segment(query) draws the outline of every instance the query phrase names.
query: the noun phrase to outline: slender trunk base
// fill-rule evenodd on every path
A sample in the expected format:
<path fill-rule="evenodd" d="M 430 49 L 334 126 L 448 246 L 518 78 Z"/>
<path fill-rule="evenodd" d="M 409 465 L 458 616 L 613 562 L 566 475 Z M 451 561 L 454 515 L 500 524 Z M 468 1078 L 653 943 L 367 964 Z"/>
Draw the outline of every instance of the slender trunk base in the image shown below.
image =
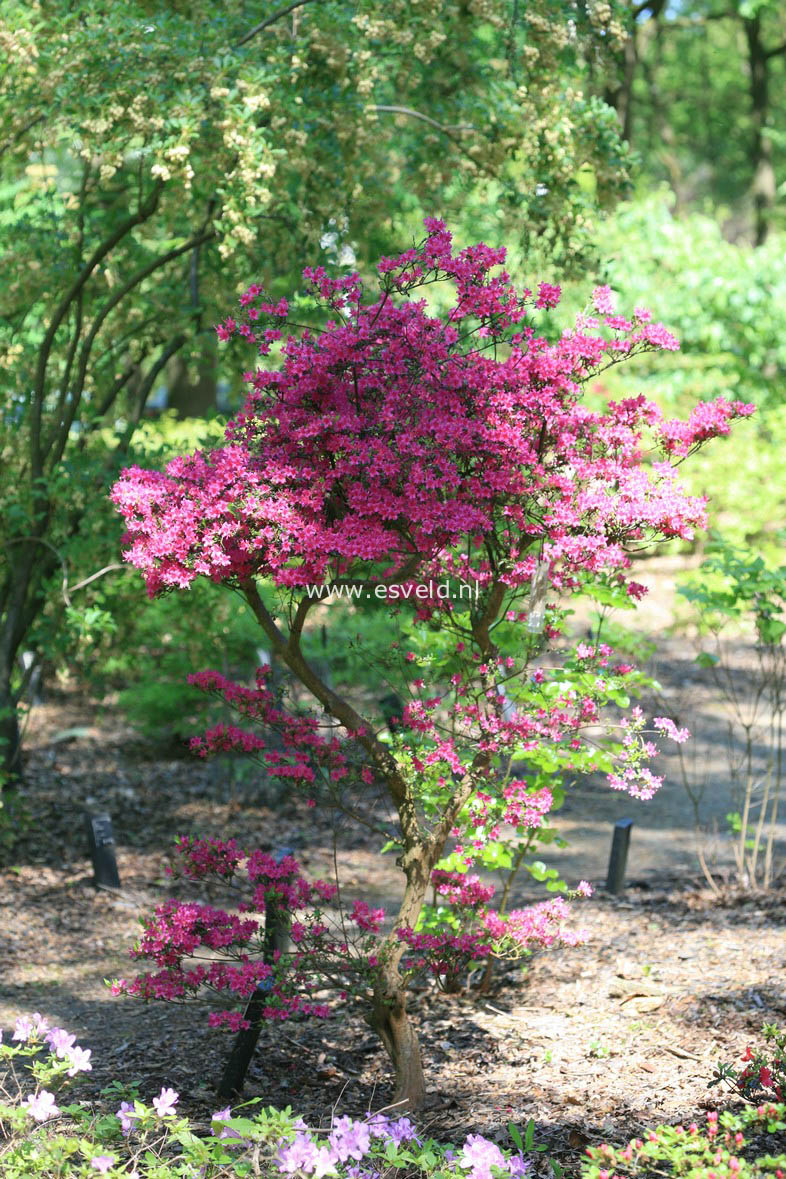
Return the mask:
<path fill-rule="evenodd" d="M 425 1100 L 425 1086 L 419 1041 L 406 1009 L 406 995 L 401 983 L 385 986 L 385 992 L 375 999 L 373 1010 L 367 1017 L 368 1023 L 379 1036 L 392 1062 L 395 1074 L 395 1088 L 393 1102 L 397 1108 L 391 1114 L 404 1114 L 418 1109 Z"/>
<path fill-rule="evenodd" d="M 11 789 L 22 781 L 22 767 L 21 744 L 16 703 L 10 691 L 0 690 L 0 792 Z"/>

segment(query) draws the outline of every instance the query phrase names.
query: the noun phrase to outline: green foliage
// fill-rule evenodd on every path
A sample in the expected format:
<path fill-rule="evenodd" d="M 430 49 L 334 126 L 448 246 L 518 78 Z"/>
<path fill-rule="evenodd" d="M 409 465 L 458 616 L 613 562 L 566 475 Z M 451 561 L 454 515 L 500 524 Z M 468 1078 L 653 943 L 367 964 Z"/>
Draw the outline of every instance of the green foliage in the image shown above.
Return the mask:
<path fill-rule="evenodd" d="M 717 440 L 712 462 L 701 451 L 684 471 L 684 483 L 693 493 L 708 496 L 710 529 L 724 535 L 732 544 L 752 546 L 770 565 L 782 558 L 782 541 L 778 533 L 786 517 L 786 468 L 782 460 L 783 449 L 786 445 L 786 404 L 761 411 L 728 438 Z"/>
<path fill-rule="evenodd" d="M 731 623 L 752 622 L 758 644 L 768 648 L 779 645 L 786 634 L 786 564 L 772 569 L 761 555 L 733 545 L 716 535 L 708 548 L 708 554 L 699 569 L 678 592 L 697 607 L 699 625 L 705 633 L 719 634 Z M 717 656 L 705 652 L 704 666 L 717 664 Z"/>
<path fill-rule="evenodd" d="M 629 1179 L 666 1174 L 694 1179 L 707 1179 L 713 1175 L 721 1179 L 763 1179 L 768 1175 L 781 1179 L 786 1169 L 786 1154 L 779 1150 L 786 1127 L 786 1105 L 783 1100 L 782 1086 L 786 1081 L 786 1035 L 773 1025 L 765 1025 L 762 1033 L 767 1049 L 754 1053 L 749 1046 L 743 1058 L 746 1066 L 741 1070 L 721 1062 L 709 1086 L 725 1084 L 738 1096 L 743 1094 L 748 1104 L 738 1110 L 710 1111 L 701 1122 L 674 1126 L 660 1125 L 648 1131 L 645 1138 L 632 1139 L 624 1149 L 604 1144 L 588 1149 L 581 1171 L 582 1179 L 604 1179 L 616 1173 Z"/>
<path fill-rule="evenodd" d="M 185 595 L 169 596 L 143 604 L 135 616 L 128 618 L 123 643 L 109 645 L 100 673 L 105 685 L 119 688 L 119 704 L 131 722 L 151 738 L 168 733 L 183 738 L 190 736 L 210 706 L 205 695 L 189 687 L 185 680 L 194 669 L 216 668 L 226 673 L 238 668 L 250 674 L 257 665 L 258 628 L 243 600 L 231 594 L 217 595 L 200 583 Z M 209 628 L 204 626 L 205 617 L 211 618 Z"/>
<path fill-rule="evenodd" d="M 177 599 L 140 600 L 135 579 L 117 561 L 120 535 L 117 519 L 106 496 L 101 496 L 78 532 L 73 537 L 55 530 L 50 543 L 57 548 L 58 568 L 45 585 L 45 602 L 29 628 L 27 639 L 30 649 L 44 655 L 48 670 L 61 669 L 84 684 L 98 697 L 117 692 L 121 706 L 130 720 L 148 735 L 187 735 L 193 721 L 205 714 L 205 698 L 187 687 L 186 676 L 195 668 L 214 666 L 225 668 L 256 666 L 256 637 L 244 603 L 231 597 L 212 598 L 208 609 L 203 586 Z M 177 421 L 168 413 L 159 420 L 142 423 L 130 448 L 113 459 L 120 435 L 106 428 L 96 438 L 112 462 L 163 463 L 186 448 L 206 443 L 221 436 L 221 422 Z M 82 588 L 76 588 L 103 567 L 108 571 Z M 212 626 L 205 628 L 204 619 L 209 616 Z"/>
<path fill-rule="evenodd" d="M 651 4 L 642 11 L 645 17 L 634 24 L 637 65 L 633 82 L 631 132 L 643 175 L 651 182 L 669 181 L 683 207 L 702 208 L 709 204 L 719 208 L 734 237 L 749 226 L 752 188 L 763 139 L 777 179 L 782 180 L 786 163 L 786 137 L 783 132 L 786 98 L 783 82 L 786 27 L 783 5 L 776 0 L 738 0 L 720 5 L 711 0 L 688 0 L 678 5 Z M 757 100 L 764 105 L 758 111 L 752 100 L 750 38 L 762 46 L 767 81 Z M 776 206 L 774 222 L 783 228 L 783 209 Z"/>
<path fill-rule="evenodd" d="M 760 1107 L 747 1107 L 738 1113 L 725 1111 L 702 1124 L 692 1123 L 689 1127 L 660 1125 L 649 1132 L 646 1139 L 633 1139 L 623 1150 L 605 1144 L 588 1150 L 589 1160 L 584 1162 L 581 1172 L 583 1179 L 602 1179 L 615 1173 L 628 1179 L 666 1174 L 693 1179 L 705 1179 L 711 1174 L 728 1179 L 762 1179 L 766 1176 L 779 1177 L 786 1166 L 786 1153 L 771 1154 L 766 1149 L 768 1135 L 776 1136 L 786 1128 L 786 1105 L 779 1103 Z M 749 1144 L 751 1136 L 757 1141 L 757 1151 L 750 1151 Z M 775 1136 L 774 1144 L 776 1151 L 778 1140 Z"/>
<path fill-rule="evenodd" d="M 621 306 L 644 305 L 674 330 L 680 341 L 680 352 L 654 360 L 648 357 L 636 362 L 642 388 L 665 409 L 675 410 L 698 399 L 721 396 L 751 402 L 762 408 L 781 405 L 786 398 L 786 273 L 783 266 L 784 239 L 774 233 L 759 250 L 725 240 L 718 219 L 697 212 L 675 218 L 672 199 L 663 189 L 644 198 L 621 205 L 599 230 L 598 251 L 604 262 L 598 277 L 619 293 Z"/>
<path fill-rule="evenodd" d="M 639 391 L 656 402 L 665 413 L 679 415 L 698 400 L 722 396 L 756 404 L 757 414 L 715 445 L 711 454 L 699 452 L 685 467 L 682 479 L 689 492 L 708 497 L 710 524 L 736 543 L 753 543 L 772 559 L 778 543 L 775 531 L 786 514 L 786 470 L 780 457 L 786 442 L 786 278 L 783 266 L 784 238 L 773 233 L 759 250 L 725 240 L 718 220 L 701 212 L 675 216 L 669 194 L 663 190 L 621 205 L 599 230 L 597 244 L 603 263 L 596 273 L 596 281 L 610 284 L 621 306 L 644 305 L 671 327 L 681 342 L 679 353 L 634 360 Z M 613 368 L 595 392 L 601 397 L 626 395 Z"/>
<path fill-rule="evenodd" d="M 138 586 L 130 571 L 117 563 L 121 530 L 108 498 L 102 495 L 94 501 L 74 536 L 55 528 L 49 542 L 57 551 L 56 570 L 44 585 L 45 601 L 26 634 L 28 649 L 39 653 L 48 670 L 85 684 L 98 699 L 108 694 L 118 701 L 129 720 L 148 736 L 185 738 L 205 715 L 208 706 L 204 695 L 188 688 L 185 677 L 195 669 L 252 670 L 257 664 L 258 635 L 243 601 L 230 595 L 209 596 L 207 586 L 194 586 L 195 593 L 149 601 L 139 598 Z M 102 430 L 95 438 L 114 468 L 123 463 L 154 463 L 161 466 L 185 449 L 211 443 L 222 435 L 222 421 L 177 420 L 169 413 L 157 420 L 142 422 L 129 448 L 117 453 L 123 428 Z M 108 571 L 102 576 L 88 580 L 103 567 Z"/>
<path fill-rule="evenodd" d="M 704 646 L 695 662 L 709 670 L 729 717 L 729 764 L 737 807 L 727 815 L 739 882 L 744 888 L 771 887 L 780 873 L 776 859 L 776 835 L 780 798 L 783 785 L 786 662 L 786 565 L 773 566 L 758 553 L 714 537 L 708 557 L 679 591 L 694 607 L 695 622 Z M 732 644 L 742 637 L 753 638 L 753 659 L 748 667 L 745 687 L 740 686 L 738 661 Z"/>

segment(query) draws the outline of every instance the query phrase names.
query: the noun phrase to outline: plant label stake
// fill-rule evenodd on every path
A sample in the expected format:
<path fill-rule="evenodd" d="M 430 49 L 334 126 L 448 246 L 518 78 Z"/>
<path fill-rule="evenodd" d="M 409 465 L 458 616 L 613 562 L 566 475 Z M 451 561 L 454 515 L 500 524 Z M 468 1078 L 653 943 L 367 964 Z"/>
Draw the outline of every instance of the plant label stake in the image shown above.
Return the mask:
<path fill-rule="evenodd" d="M 539 558 L 532 576 L 528 606 L 528 613 L 526 626 L 528 631 L 532 633 L 539 633 L 543 630 L 545 623 L 545 597 L 548 586 L 548 580 L 549 562 Z"/>
<path fill-rule="evenodd" d="M 267 995 L 272 987 L 272 980 L 266 979 L 259 982 L 244 1011 L 244 1019 L 250 1025 L 238 1031 L 235 1041 L 225 1066 L 217 1092 L 219 1097 L 226 1099 L 236 1098 L 241 1094 L 248 1069 L 260 1035 L 264 1009 L 267 1002 Z M 263 961 L 268 964 L 274 963 L 275 950 L 285 950 L 289 932 L 289 915 L 284 913 L 271 901 L 265 901 L 265 926 L 263 946 Z M 292 849 L 282 848 L 274 854 L 277 865 L 292 854 Z"/>
<path fill-rule="evenodd" d="M 118 871 L 115 850 L 115 843 L 111 817 L 107 814 L 92 815 L 86 811 L 85 818 L 89 852 L 92 860 L 94 872 L 93 882 L 96 888 L 119 890 L 121 886 Z"/>
<path fill-rule="evenodd" d="M 624 888 L 627 860 L 633 819 L 622 819 L 615 822 L 606 885 L 606 890 L 614 895 L 619 894 Z"/>

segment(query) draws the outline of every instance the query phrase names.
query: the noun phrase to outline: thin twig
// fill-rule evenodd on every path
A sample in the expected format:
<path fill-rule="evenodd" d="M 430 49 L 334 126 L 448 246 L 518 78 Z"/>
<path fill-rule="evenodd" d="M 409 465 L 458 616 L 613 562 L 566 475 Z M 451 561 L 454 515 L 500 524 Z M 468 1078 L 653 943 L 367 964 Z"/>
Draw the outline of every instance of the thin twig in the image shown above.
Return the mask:
<path fill-rule="evenodd" d="M 240 48 L 259 33 L 296 9 L 314 1 L 312 0 L 295 0 L 289 6 L 274 13 L 262 21 L 253 28 L 239 41 L 235 44 L 235 48 Z"/>

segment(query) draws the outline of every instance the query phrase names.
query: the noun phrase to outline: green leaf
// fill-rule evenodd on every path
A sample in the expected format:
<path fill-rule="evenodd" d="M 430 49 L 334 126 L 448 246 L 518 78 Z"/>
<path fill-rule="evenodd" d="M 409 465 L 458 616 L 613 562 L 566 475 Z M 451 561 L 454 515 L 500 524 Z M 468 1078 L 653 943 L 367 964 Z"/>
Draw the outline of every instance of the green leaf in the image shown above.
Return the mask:
<path fill-rule="evenodd" d="M 513 1122 L 508 1122 L 508 1131 L 511 1138 L 517 1148 L 522 1153 L 524 1149 L 524 1144 L 520 1132 L 517 1127 Z"/>

